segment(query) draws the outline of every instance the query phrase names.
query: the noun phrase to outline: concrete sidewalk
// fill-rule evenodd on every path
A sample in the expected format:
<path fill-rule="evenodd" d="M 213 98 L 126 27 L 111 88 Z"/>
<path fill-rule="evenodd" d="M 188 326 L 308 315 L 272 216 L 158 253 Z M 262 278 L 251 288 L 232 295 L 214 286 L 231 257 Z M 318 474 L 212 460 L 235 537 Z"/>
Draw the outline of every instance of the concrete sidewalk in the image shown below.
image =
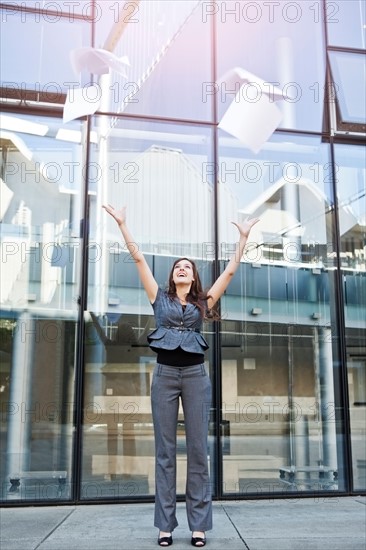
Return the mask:
<path fill-rule="evenodd" d="M 214 502 L 214 529 L 207 533 L 207 549 L 215 550 L 366 550 L 366 497 L 327 497 L 318 498 L 269 500 L 224 501 Z M 157 530 L 153 526 L 153 504 L 112 504 L 108 505 L 90 505 L 7 508 L 1 509 L 1 550 L 145 550 L 157 548 Z M 180 550 L 191 548 L 184 503 L 178 503 L 179 527 L 173 532 L 173 549 Z"/>

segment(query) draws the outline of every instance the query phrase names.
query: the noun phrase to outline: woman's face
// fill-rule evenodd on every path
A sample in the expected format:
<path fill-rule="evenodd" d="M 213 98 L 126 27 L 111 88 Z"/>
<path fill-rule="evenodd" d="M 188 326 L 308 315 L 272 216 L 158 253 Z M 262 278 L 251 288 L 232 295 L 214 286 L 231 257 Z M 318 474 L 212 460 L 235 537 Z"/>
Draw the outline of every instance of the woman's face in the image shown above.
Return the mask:
<path fill-rule="evenodd" d="M 192 263 L 187 260 L 183 259 L 178 261 L 175 265 L 173 269 L 173 280 L 176 286 L 184 284 L 185 285 L 191 285 L 194 279 L 193 268 Z"/>

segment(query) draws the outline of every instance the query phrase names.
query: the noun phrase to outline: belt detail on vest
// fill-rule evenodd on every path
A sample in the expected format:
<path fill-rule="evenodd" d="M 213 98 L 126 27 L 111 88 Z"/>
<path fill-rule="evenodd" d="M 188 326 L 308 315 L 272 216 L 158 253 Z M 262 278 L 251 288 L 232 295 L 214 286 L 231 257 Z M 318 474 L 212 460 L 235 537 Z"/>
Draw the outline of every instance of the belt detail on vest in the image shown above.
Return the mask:
<path fill-rule="evenodd" d="M 180 331 L 190 331 L 200 333 L 200 329 L 196 328 L 187 327 L 181 326 L 175 326 L 161 325 L 165 328 L 170 329 L 174 329 Z"/>

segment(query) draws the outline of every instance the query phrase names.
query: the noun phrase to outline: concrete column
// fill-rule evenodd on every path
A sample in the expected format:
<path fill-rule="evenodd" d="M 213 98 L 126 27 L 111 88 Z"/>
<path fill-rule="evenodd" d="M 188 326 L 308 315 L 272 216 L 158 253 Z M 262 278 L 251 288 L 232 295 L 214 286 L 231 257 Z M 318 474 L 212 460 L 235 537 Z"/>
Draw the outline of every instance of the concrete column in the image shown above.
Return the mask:
<path fill-rule="evenodd" d="M 284 212 L 288 212 L 300 222 L 300 206 L 299 189 L 297 167 L 293 164 L 283 168 L 283 173 L 286 181 L 283 186 L 281 200 L 281 208 Z M 279 37 L 276 42 L 277 63 L 278 79 L 280 84 L 280 88 L 286 90 L 286 85 L 294 81 L 294 57 L 292 40 L 288 37 Z M 301 239 L 296 231 L 290 229 L 282 235 L 285 260 L 301 262 Z M 295 128 L 296 124 L 296 117 L 295 104 L 285 100 L 280 102 L 279 106 L 283 114 L 282 126 L 286 128 Z"/>
<path fill-rule="evenodd" d="M 37 408 L 32 409 L 32 387 L 36 382 L 32 379 L 34 342 L 37 338 L 37 324 L 29 312 L 25 312 L 19 317 L 14 335 L 13 346 L 14 351 L 11 371 L 10 394 L 7 435 L 7 475 L 14 474 L 28 469 L 30 464 L 30 437 L 32 422 L 37 420 Z"/>
<path fill-rule="evenodd" d="M 333 371 L 331 328 L 325 327 L 318 327 L 319 339 L 319 371 L 320 417 L 322 428 L 322 436 L 323 464 L 337 470 L 337 456 L 336 437 L 334 384 Z"/>

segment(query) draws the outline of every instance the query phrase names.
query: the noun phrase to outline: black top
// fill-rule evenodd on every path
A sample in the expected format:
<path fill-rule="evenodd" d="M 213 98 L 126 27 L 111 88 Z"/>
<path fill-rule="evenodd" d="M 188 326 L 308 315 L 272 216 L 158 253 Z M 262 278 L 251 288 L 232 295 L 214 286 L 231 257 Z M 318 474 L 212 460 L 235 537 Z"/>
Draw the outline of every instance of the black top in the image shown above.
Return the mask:
<path fill-rule="evenodd" d="M 180 347 L 177 348 L 173 350 L 158 349 L 157 363 L 165 365 L 174 366 L 191 366 L 204 363 L 204 354 L 187 352 Z"/>

